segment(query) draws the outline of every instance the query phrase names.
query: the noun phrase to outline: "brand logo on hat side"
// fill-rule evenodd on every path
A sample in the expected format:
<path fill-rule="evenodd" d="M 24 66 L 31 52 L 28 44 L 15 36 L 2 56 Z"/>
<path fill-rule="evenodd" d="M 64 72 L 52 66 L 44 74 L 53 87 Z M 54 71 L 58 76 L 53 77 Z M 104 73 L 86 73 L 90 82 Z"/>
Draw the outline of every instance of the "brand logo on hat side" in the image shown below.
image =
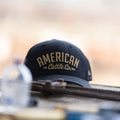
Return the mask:
<path fill-rule="evenodd" d="M 75 71 L 78 67 L 79 63 L 79 59 L 74 57 L 75 56 L 68 54 L 70 53 L 58 52 L 50 52 L 52 53 L 47 53 L 44 55 L 39 56 L 41 57 L 37 57 L 37 60 L 39 67 L 43 67 L 43 69 L 50 69 L 48 70 L 55 69 L 62 69 L 69 70 L 73 70 Z"/>

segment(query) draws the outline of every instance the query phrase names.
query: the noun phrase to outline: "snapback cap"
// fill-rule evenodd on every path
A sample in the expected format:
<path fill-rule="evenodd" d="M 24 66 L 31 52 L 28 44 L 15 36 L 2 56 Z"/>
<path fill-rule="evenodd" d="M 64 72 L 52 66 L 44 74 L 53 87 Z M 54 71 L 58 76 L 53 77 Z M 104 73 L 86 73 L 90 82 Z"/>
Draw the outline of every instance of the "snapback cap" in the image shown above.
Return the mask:
<path fill-rule="evenodd" d="M 90 65 L 88 60 L 85 56 L 80 49 L 71 43 L 65 41 L 53 39 L 54 40 L 50 40 L 39 43 L 33 46 L 28 52 L 25 59 L 24 63 L 30 70 L 32 74 L 33 78 L 34 81 L 41 80 L 48 80 L 55 81 L 59 79 L 60 78 L 64 79 L 64 81 L 74 83 L 84 87 L 90 88 L 90 86 L 89 81 L 92 80 L 92 75 Z"/>

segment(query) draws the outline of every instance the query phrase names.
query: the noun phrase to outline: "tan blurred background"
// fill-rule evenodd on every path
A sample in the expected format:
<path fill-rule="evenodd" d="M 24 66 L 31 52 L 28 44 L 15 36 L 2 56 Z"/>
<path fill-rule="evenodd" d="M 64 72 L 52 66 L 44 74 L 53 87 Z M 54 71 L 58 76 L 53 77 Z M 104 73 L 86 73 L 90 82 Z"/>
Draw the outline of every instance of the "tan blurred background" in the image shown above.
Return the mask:
<path fill-rule="evenodd" d="M 0 78 L 2 77 L 2 73 L 6 66 L 12 63 L 13 56 L 20 56 L 24 58 L 28 51 L 30 47 L 39 42 L 52 39 L 54 38 L 63 40 L 68 41 L 78 46 L 84 53 L 88 58 L 90 62 L 92 68 L 93 76 L 93 80 L 91 83 L 107 85 L 120 86 L 120 46 L 119 48 L 120 40 L 120 0 L 0 0 Z"/>

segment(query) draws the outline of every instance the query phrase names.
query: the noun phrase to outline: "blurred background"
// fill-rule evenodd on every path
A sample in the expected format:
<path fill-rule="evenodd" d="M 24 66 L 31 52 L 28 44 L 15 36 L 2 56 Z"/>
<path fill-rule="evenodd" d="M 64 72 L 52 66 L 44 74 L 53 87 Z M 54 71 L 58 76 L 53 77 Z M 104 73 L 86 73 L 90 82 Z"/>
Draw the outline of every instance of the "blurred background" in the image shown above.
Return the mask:
<path fill-rule="evenodd" d="M 120 42 L 120 0 L 0 0 L 0 78 L 2 77 L 2 73 L 5 68 L 10 64 L 11 64 L 14 56 L 20 56 L 24 59 L 29 49 L 36 43 L 55 38 L 58 39 L 68 41 L 76 45 L 82 50 L 89 60 L 91 65 L 93 76 L 93 81 L 89 83 L 117 86 L 120 86 L 120 46 L 119 48 Z"/>

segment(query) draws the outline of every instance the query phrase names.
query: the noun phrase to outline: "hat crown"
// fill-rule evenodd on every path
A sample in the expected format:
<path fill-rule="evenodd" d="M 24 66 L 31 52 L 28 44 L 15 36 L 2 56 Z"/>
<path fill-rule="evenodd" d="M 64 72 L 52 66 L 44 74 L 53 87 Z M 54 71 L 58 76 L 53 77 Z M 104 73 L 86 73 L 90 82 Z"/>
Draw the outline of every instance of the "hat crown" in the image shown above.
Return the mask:
<path fill-rule="evenodd" d="M 57 74 L 62 75 L 74 76 L 85 80 L 88 81 L 89 81 L 93 78 L 90 77 L 92 76 L 91 73 L 89 62 L 85 56 L 79 48 L 72 44 L 71 43 L 59 40 L 54 39 L 52 40 L 51 40 L 39 43 L 33 46 L 29 51 L 26 57 L 26 62 L 24 63 L 28 66 L 32 73 L 34 79 L 35 78 L 40 78 L 41 76 Z"/>

